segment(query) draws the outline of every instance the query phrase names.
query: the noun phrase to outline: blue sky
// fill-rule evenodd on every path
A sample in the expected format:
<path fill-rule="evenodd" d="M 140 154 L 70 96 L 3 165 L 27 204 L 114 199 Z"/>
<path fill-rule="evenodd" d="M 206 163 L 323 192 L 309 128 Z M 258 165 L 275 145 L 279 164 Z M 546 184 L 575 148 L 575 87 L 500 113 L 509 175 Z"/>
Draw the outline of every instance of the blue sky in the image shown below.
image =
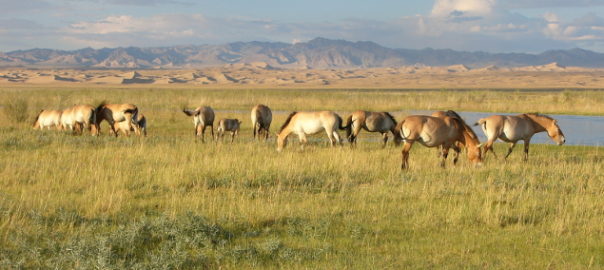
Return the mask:
<path fill-rule="evenodd" d="M 292 43 L 322 37 L 355 41 L 368 40 L 393 48 L 447 48 L 470 51 L 507 52 L 540 52 L 551 49 L 565 49 L 577 47 L 604 52 L 604 0 L 402 0 L 394 1 L 322 0 L 289 1 L 281 0 L 225 0 L 219 1 L 163 0 L 0 0 L 0 51 L 35 48 L 74 49 L 87 47 L 100 48 L 104 47 L 135 46 L 147 47 L 198 44 L 218 44 L 237 41 L 278 41 Z"/>

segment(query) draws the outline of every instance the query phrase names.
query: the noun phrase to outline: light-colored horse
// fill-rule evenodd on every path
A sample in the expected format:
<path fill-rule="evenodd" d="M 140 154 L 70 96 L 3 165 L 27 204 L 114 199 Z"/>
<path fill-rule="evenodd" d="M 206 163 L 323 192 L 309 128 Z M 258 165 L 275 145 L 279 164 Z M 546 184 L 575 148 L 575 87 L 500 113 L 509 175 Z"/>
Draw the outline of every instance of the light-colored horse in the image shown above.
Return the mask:
<path fill-rule="evenodd" d="M 272 120 L 272 112 L 268 106 L 262 104 L 258 104 L 252 109 L 251 113 L 251 117 L 253 132 L 253 137 L 256 138 L 256 135 L 260 136 L 264 134 L 265 141 L 269 136 L 269 131 Z"/>
<path fill-rule="evenodd" d="M 214 138 L 214 134 L 213 125 L 215 117 L 214 110 L 210 107 L 206 106 L 202 106 L 195 109 L 196 110 L 191 110 L 183 109 L 184 113 L 189 116 L 193 116 L 193 121 L 195 128 L 195 136 L 202 136 L 202 142 L 205 142 L 205 131 L 206 127 L 210 126 L 212 138 Z"/>
<path fill-rule="evenodd" d="M 239 130 L 242 122 L 237 119 L 222 119 L 218 121 L 217 134 L 217 140 L 219 139 L 223 139 L 225 132 L 229 131 L 231 134 L 231 142 L 233 142 L 236 135 L 238 135 Z"/>
<path fill-rule="evenodd" d="M 130 132 L 134 131 L 136 135 L 143 136 L 147 137 L 147 131 L 146 126 L 147 128 L 146 122 L 147 124 L 146 118 L 142 113 L 138 113 L 140 114 L 137 114 L 137 119 L 132 119 L 137 121 L 135 121 L 130 122 L 133 124 L 129 125 L 126 121 L 119 122 L 115 122 L 114 125 L 114 129 L 110 130 L 110 133 L 113 134 L 113 130 L 115 130 L 119 132 L 122 132 L 124 135 L 129 136 Z M 137 129 L 134 129 L 133 126 L 137 126 Z"/>
<path fill-rule="evenodd" d="M 518 140 L 524 140 L 524 161 L 528 161 L 529 144 L 533 135 L 537 133 L 546 131 L 550 138 L 559 145 L 565 144 L 565 137 L 556 120 L 548 116 L 534 113 L 527 113 L 514 116 L 495 115 L 480 119 L 475 125 L 480 125 L 487 138 L 487 142 L 484 146 L 484 153 L 486 157 L 487 151 L 491 151 L 496 158 L 497 156 L 493 150 L 493 144 L 498 138 L 510 144 L 508 151 L 505 157 L 506 158 L 510 155 Z"/>
<path fill-rule="evenodd" d="M 99 131 L 97 123 L 97 115 L 94 107 L 90 105 L 77 105 L 63 110 L 61 116 L 61 125 L 62 129 L 70 130 L 74 132 L 74 134 L 78 133 L 82 133 L 84 129 L 90 130 L 92 136 L 98 135 Z"/>
<path fill-rule="evenodd" d="M 369 132 L 381 132 L 383 143 L 382 147 L 385 147 L 388 140 L 388 131 L 392 132 L 395 144 L 399 145 L 402 139 L 396 129 L 397 122 L 391 114 L 387 112 L 373 112 L 360 110 L 352 113 L 351 115 L 347 117 L 345 127 L 348 140 L 351 144 L 351 146 L 356 145 L 357 137 L 361 130 L 363 129 Z"/>
<path fill-rule="evenodd" d="M 292 112 L 288 117 L 277 135 L 277 151 L 282 151 L 286 145 L 288 136 L 292 133 L 297 134 L 302 145 L 301 144 L 302 149 L 307 142 L 306 135 L 316 134 L 322 131 L 325 131 L 330 141 L 331 146 L 333 146 L 337 143 L 341 144 L 341 140 L 337 129 L 345 129 L 342 125 L 342 120 L 340 116 L 334 112 L 330 111 L 320 111 L 318 112 Z"/>
<path fill-rule="evenodd" d="M 98 129 L 100 133 L 100 125 L 103 120 L 108 122 L 113 134 L 117 137 L 118 133 L 116 129 L 116 123 L 119 123 L 124 122 L 124 127 L 128 130 L 132 129 L 138 134 L 139 134 L 137 121 L 138 117 L 138 109 L 136 105 L 130 104 L 105 104 L 103 101 L 96 109 L 97 121 L 96 121 Z"/>
<path fill-rule="evenodd" d="M 441 118 L 437 117 L 420 115 L 413 115 L 407 117 L 400 122 L 396 127 L 404 141 L 402 153 L 402 161 L 401 168 L 406 169 L 409 167 L 408 162 L 409 152 L 413 144 L 417 142 L 427 147 L 442 147 L 442 157 L 441 166 L 444 167 L 448 155 L 449 149 L 453 147 L 457 153 L 460 149 L 454 144 L 459 141 L 468 148 L 468 159 L 474 164 L 480 166 L 482 162 L 482 158 L 480 150 L 480 143 L 476 135 L 468 125 L 467 126 L 461 118 L 445 116 Z"/>
<path fill-rule="evenodd" d="M 41 110 L 36 117 L 35 120 L 33 124 L 33 128 L 42 130 L 46 127 L 49 131 L 52 127 L 54 127 L 58 130 L 62 129 L 61 128 L 61 117 L 62 111 L 60 110 Z"/>

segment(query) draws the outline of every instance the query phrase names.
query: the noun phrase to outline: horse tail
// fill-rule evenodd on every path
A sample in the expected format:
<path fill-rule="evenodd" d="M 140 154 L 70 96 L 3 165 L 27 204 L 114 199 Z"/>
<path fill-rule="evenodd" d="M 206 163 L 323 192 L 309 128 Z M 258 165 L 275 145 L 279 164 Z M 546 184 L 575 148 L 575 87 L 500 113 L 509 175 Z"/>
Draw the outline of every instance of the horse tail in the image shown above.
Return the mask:
<path fill-rule="evenodd" d="M 345 126 L 346 133 L 346 137 L 349 138 L 351 137 L 352 131 L 352 119 L 353 115 L 351 114 L 346 118 L 346 122 L 344 128 Z"/>
<path fill-rule="evenodd" d="M 338 129 L 343 130 L 347 129 L 347 127 L 343 125 L 343 119 L 337 114 L 334 115 L 336 116 L 338 123 Z"/>
<path fill-rule="evenodd" d="M 477 126 L 482 125 L 484 129 L 485 127 L 486 129 L 486 119 L 484 118 L 479 119 L 475 124 L 474 122 L 474 126 Z"/>
<path fill-rule="evenodd" d="M 262 127 L 261 114 L 258 109 L 255 114 L 255 118 L 253 120 L 254 122 L 252 123 L 253 133 L 255 139 L 258 134 L 258 133 Z"/>
<path fill-rule="evenodd" d="M 404 118 L 396 127 L 397 130 L 398 128 L 398 132 L 397 132 L 402 140 L 405 141 L 406 141 L 406 137 L 404 133 L 403 127 L 405 120 Z"/>
<path fill-rule="evenodd" d="M 33 128 L 35 128 L 37 123 L 38 123 L 39 118 L 40 114 L 45 110 L 40 110 L 40 111 L 35 117 L 34 121 L 32 125 Z"/>

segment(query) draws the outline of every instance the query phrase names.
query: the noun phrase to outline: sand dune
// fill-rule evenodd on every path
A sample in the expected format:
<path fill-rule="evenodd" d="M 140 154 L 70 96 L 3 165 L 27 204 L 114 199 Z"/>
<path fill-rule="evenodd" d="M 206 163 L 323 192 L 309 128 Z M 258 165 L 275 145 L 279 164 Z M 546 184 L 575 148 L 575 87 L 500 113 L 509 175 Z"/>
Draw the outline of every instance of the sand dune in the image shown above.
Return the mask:
<path fill-rule="evenodd" d="M 206 85 L 214 87 L 223 85 L 233 87 L 239 85 L 249 87 L 322 87 L 345 88 L 349 87 L 388 88 L 441 88 L 445 87 L 464 88 L 486 88 L 493 87 L 534 88 L 561 87 L 600 88 L 604 87 L 604 69 L 592 69 L 560 66 L 557 62 L 544 65 L 513 68 L 501 68 L 494 66 L 472 69 L 462 65 L 442 66 L 438 67 L 419 65 L 387 68 L 306 70 L 302 69 L 276 69 L 264 62 L 189 70 L 139 70 L 127 72 L 116 70 L 46 70 L 6 69 L 0 71 L 0 83 L 6 85 L 22 83 L 31 84 L 101 84 L 118 85 L 122 84 L 187 85 Z"/>

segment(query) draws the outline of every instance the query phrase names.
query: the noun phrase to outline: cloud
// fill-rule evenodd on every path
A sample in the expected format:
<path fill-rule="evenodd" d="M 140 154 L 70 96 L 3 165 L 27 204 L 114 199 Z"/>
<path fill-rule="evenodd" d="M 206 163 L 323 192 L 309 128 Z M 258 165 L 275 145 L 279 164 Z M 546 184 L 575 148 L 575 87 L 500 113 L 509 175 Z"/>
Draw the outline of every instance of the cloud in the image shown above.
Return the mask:
<path fill-rule="evenodd" d="M 515 9 L 532 8 L 545 8 L 568 7 L 587 7 L 604 6 L 604 0 L 575 0 L 571 1 L 567 0 L 507 0 L 503 1 L 500 1 L 499 5 L 503 8 Z"/>
<path fill-rule="evenodd" d="M 492 13 L 494 2 L 494 0 L 437 0 L 432 8 L 431 15 L 435 17 L 478 17 L 488 15 Z"/>

